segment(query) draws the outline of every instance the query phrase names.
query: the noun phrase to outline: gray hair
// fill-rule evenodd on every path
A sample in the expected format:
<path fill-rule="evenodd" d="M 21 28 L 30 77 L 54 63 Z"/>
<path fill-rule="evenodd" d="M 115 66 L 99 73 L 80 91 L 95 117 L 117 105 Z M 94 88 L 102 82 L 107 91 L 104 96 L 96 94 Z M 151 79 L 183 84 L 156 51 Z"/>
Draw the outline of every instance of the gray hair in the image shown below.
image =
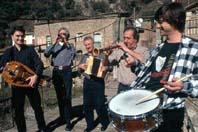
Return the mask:
<path fill-rule="evenodd" d="M 58 32 L 58 33 L 62 30 L 64 30 L 66 34 L 66 39 L 68 40 L 70 36 L 69 30 L 67 28 L 63 27 L 59 29 Z"/>
<path fill-rule="evenodd" d="M 93 42 L 94 42 L 94 41 L 93 37 L 89 36 L 85 36 L 87 37 L 84 37 L 83 41 L 90 40 Z"/>

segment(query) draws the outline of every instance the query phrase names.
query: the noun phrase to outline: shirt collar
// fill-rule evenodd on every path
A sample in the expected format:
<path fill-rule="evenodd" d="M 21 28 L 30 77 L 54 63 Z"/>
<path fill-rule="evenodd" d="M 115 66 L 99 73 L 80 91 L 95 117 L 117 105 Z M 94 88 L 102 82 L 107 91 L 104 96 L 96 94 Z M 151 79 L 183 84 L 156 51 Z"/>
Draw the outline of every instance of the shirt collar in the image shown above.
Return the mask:
<path fill-rule="evenodd" d="M 182 37 L 182 43 L 181 43 L 183 47 L 185 47 L 189 48 L 190 47 L 189 43 L 190 44 L 191 39 L 187 37 L 183 36 Z"/>

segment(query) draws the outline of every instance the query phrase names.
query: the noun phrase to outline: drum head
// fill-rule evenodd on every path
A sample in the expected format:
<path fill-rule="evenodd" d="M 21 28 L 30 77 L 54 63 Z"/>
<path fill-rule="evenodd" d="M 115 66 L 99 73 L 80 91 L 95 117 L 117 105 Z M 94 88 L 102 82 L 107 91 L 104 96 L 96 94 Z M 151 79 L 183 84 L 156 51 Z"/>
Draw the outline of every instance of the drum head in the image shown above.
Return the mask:
<path fill-rule="evenodd" d="M 139 104 L 136 104 L 138 100 L 152 93 L 151 91 L 145 90 L 129 90 L 129 91 L 121 93 L 117 95 L 113 98 L 110 100 L 109 105 L 109 109 L 113 112 L 120 115 L 131 116 L 140 115 L 146 113 L 155 109 L 159 106 L 160 102 L 160 100 L 158 96 L 156 95 L 154 95 L 144 102 Z"/>

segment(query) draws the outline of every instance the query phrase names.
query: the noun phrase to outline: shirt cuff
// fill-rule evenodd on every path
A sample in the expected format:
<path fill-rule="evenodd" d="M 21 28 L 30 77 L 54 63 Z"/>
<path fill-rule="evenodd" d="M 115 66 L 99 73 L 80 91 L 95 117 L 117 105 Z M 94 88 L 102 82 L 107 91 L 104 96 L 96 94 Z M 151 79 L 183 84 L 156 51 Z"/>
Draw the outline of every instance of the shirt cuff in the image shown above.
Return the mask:
<path fill-rule="evenodd" d="M 183 81 L 183 87 L 181 91 L 181 92 L 185 93 L 189 95 L 192 93 L 193 88 L 192 84 L 188 81 Z"/>

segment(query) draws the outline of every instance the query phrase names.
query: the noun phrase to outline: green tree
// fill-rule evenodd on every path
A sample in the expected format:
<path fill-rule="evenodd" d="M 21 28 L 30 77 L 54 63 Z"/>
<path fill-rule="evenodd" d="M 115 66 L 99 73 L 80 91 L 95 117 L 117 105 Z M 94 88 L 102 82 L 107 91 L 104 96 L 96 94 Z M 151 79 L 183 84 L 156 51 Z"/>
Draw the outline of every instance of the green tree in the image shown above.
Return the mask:
<path fill-rule="evenodd" d="M 109 11 L 109 4 L 108 6 L 107 2 L 103 1 L 97 1 L 99 2 L 94 2 L 93 1 L 92 6 L 94 10 L 95 11 L 97 12 L 95 13 L 104 13 Z"/>

